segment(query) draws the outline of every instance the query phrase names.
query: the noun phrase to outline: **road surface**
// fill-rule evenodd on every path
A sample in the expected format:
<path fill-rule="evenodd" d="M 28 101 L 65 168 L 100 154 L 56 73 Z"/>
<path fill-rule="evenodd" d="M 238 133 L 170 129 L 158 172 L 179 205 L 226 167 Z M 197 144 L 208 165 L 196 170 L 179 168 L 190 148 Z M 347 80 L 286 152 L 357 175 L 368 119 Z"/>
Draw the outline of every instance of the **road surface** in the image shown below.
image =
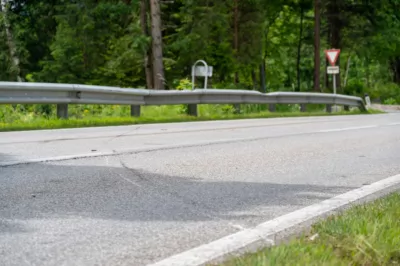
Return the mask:
<path fill-rule="evenodd" d="M 0 227 L 0 265 L 15 265 L 144 265 L 156 262 L 175 254 L 253 226 L 295 210 L 362 186 L 400 173 L 400 114 L 393 113 L 380 115 L 264 119 L 125 126 L 116 127 L 0 133 Z"/>

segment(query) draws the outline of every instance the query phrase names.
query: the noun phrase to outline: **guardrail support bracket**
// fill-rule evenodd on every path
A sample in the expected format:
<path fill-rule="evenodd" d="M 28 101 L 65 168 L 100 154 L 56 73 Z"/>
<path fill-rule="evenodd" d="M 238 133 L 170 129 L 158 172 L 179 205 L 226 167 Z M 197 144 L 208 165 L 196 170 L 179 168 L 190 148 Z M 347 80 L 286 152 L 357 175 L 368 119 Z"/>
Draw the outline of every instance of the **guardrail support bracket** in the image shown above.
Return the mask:
<path fill-rule="evenodd" d="M 68 104 L 57 104 L 57 116 L 58 118 L 67 119 L 68 117 Z"/>
<path fill-rule="evenodd" d="M 234 114 L 240 114 L 241 110 L 241 105 L 239 104 L 234 104 L 233 106 L 234 110 Z"/>
<path fill-rule="evenodd" d="M 276 112 L 276 104 L 269 104 L 269 111 L 272 112 Z"/>
<path fill-rule="evenodd" d="M 331 104 L 327 104 L 326 107 L 326 112 L 328 113 L 332 113 L 332 105 Z"/>
<path fill-rule="evenodd" d="M 197 117 L 198 115 L 198 113 L 197 104 L 188 104 L 187 114 L 191 116 L 193 116 Z"/>
<path fill-rule="evenodd" d="M 139 105 L 131 105 L 131 116 L 134 117 L 140 117 L 141 113 L 141 106 Z"/>
<path fill-rule="evenodd" d="M 307 108 L 306 104 L 300 104 L 300 112 L 306 112 L 306 108 L 307 110 L 306 106 Z"/>

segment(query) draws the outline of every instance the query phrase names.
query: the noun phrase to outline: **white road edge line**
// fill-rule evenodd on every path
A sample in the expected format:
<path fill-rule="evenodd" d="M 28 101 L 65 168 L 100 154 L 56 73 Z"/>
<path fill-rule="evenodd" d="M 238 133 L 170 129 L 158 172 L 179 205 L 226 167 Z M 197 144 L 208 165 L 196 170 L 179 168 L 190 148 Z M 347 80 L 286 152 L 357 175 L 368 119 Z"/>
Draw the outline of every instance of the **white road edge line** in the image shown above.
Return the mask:
<path fill-rule="evenodd" d="M 276 136 L 271 136 L 267 137 L 247 138 L 242 138 L 224 139 L 213 141 L 202 141 L 194 143 L 179 144 L 160 146 L 152 148 L 126 149 L 125 150 L 113 151 L 96 152 L 84 154 L 78 154 L 61 156 L 49 157 L 30 159 L 16 160 L 12 161 L 0 162 L 0 167 L 6 167 L 24 164 L 38 163 L 45 162 L 62 161 L 78 159 L 91 158 L 107 156 L 112 156 L 128 154 L 132 154 L 146 152 L 166 150 L 172 149 L 183 148 L 187 148 L 201 146 L 223 144 L 227 144 L 235 142 L 246 141 L 255 141 L 265 139 L 273 138 Z M 311 134 L 325 133 L 341 131 L 350 130 L 368 129 L 373 128 L 380 127 L 377 125 L 372 125 L 368 126 L 336 129 L 323 130 L 317 131 L 303 132 L 299 132 L 294 135 Z M 286 137 L 293 136 L 294 134 L 283 135 Z M 386 124 L 381 126 L 387 126 Z"/>
<path fill-rule="evenodd" d="M 400 184 L 400 174 L 399 174 L 345 193 L 321 202 L 290 213 L 258 225 L 257 227 L 251 228 L 232 234 L 210 243 L 206 244 L 200 246 L 149 265 L 147 266 L 197 266 L 204 265 L 223 258 L 230 254 L 237 253 L 241 250 L 256 243 L 263 242 L 264 246 L 273 245 L 273 236 L 279 233 L 302 224 L 306 222 L 329 213 L 339 208 L 344 207 L 361 199 L 389 188 Z"/>
<path fill-rule="evenodd" d="M 329 132 L 338 132 L 342 131 L 355 130 L 364 129 L 375 128 L 379 126 L 377 125 L 370 125 L 368 126 L 356 127 L 342 128 L 334 129 L 322 130 L 318 131 L 322 133 Z"/>

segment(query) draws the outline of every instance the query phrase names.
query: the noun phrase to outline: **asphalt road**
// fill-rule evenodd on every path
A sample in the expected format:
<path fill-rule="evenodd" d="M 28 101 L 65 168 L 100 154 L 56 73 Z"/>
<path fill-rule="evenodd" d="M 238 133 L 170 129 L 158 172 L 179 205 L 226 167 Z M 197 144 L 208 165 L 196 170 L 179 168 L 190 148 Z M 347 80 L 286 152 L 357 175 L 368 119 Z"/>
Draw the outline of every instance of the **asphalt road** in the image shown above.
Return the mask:
<path fill-rule="evenodd" d="M 400 173 L 400 114 L 320 117 L 186 123 L 25 132 L 0 133 L 0 165 L 37 160 L 33 163 L 0 167 L 0 265 L 145 265 L 301 208 L 359 187 Z M 63 156 L 86 157 L 72 160 L 48 161 L 54 159 L 60 160 Z M 104 156 L 111 153 L 119 155 Z"/>

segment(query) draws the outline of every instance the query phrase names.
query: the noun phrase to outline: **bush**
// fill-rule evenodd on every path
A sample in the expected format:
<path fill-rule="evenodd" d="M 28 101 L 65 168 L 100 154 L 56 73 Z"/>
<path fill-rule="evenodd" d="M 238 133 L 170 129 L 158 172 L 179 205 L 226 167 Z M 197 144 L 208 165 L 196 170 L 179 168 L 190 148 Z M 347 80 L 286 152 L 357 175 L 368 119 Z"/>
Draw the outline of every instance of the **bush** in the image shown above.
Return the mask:
<path fill-rule="evenodd" d="M 351 81 L 344 89 L 344 94 L 348 95 L 352 95 L 362 97 L 367 90 L 363 83 L 363 82 L 357 80 L 355 81 Z"/>
<path fill-rule="evenodd" d="M 393 101 L 388 99 L 393 98 L 396 102 L 400 102 L 400 86 L 394 83 L 390 83 L 388 84 L 377 84 L 369 91 L 368 92 L 371 99 L 380 99 L 384 103 L 386 100 Z"/>
<path fill-rule="evenodd" d="M 395 105 L 399 103 L 395 100 L 397 99 L 391 98 L 387 98 L 389 99 L 384 100 L 383 104 L 388 105 Z"/>

